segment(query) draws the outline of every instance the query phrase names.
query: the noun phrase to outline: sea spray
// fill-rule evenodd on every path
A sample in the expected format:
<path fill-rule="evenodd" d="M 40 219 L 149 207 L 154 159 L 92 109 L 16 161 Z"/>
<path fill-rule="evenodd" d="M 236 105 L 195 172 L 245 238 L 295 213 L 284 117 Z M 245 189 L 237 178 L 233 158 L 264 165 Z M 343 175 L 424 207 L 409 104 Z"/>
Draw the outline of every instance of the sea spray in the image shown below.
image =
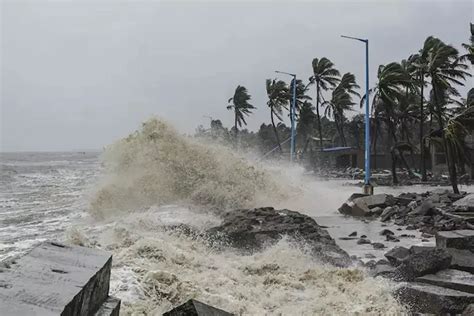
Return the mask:
<path fill-rule="evenodd" d="M 270 167 L 249 162 L 232 150 L 221 146 L 204 144 L 180 135 L 169 125 L 157 119 L 152 119 L 143 124 L 142 129 L 108 147 L 103 155 L 105 175 L 91 203 L 92 218 L 82 229 L 74 228 L 68 234 L 70 242 L 99 247 L 113 252 L 113 268 L 111 278 L 111 294 L 122 299 L 122 315 L 159 315 L 191 298 L 195 298 L 238 315 L 337 315 L 358 314 L 363 315 L 399 315 L 404 311 L 391 295 L 388 281 L 369 277 L 358 268 L 342 269 L 322 264 L 302 245 L 297 246 L 284 237 L 278 243 L 251 255 L 243 255 L 224 247 L 215 248 L 199 233 L 220 222 L 218 212 L 202 212 L 209 209 L 222 210 L 240 207 L 256 207 L 264 205 L 295 207 L 299 210 L 320 210 L 326 207 L 325 201 L 337 195 L 347 195 L 303 175 L 302 169 L 294 166 L 283 170 L 276 164 Z M 190 227 L 193 233 L 171 227 Z M 102 222 L 96 219 L 101 217 L 109 220 Z"/>
<path fill-rule="evenodd" d="M 205 239 L 176 230 L 172 231 L 167 229 L 169 215 L 174 214 L 175 220 L 187 224 L 195 221 L 207 227 L 212 224 L 208 214 L 197 214 L 179 207 L 155 207 L 149 212 L 128 214 L 110 224 L 94 227 L 84 232 L 90 242 L 114 252 L 111 288 L 111 294 L 122 299 L 122 314 L 127 315 L 159 315 L 191 298 L 195 298 L 238 315 L 396 315 L 404 312 L 390 293 L 390 285 L 387 280 L 368 277 L 363 270 L 356 268 L 341 269 L 322 264 L 310 254 L 309 247 L 296 246 L 286 238 L 260 252 L 250 255 L 242 255 L 228 249 L 214 249 Z"/>
<path fill-rule="evenodd" d="M 257 168 L 226 147 L 217 145 L 209 146 L 179 134 L 168 124 L 158 119 L 154 118 L 144 123 L 141 129 L 106 148 L 102 157 L 106 174 L 97 193 L 91 203 L 91 212 L 99 218 L 114 212 L 172 203 L 191 204 L 220 210 L 224 209 L 254 206 L 258 198 L 264 196 L 268 202 L 284 198 L 284 192 L 281 188 L 266 171 Z"/>

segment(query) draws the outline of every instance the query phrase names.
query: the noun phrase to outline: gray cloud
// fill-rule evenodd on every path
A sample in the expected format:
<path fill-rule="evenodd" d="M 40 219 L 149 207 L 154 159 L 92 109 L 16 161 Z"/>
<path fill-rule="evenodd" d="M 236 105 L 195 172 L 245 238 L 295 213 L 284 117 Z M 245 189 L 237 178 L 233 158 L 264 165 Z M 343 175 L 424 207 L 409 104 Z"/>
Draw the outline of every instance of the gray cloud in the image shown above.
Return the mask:
<path fill-rule="evenodd" d="M 141 121 L 154 114 L 165 118 L 183 132 L 192 133 L 198 124 L 208 124 L 205 114 L 220 119 L 227 125 L 232 124 L 232 114 L 225 109 L 226 102 L 238 84 L 246 85 L 258 110 L 249 120 L 249 129 L 256 129 L 262 121 L 269 121 L 264 83 L 265 79 L 273 77 L 276 69 L 294 72 L 306 80 L 311 74 L 311 60 L 316 57 L 328 56 L 342 72 L 354 72 L 363 86 L 364 53 L 362 44 L 341 39 L 340 33 L 368 37 L 371 45 L 371 83 L 375 82 L 376 69 L 379 64 L 399 60 L 418 50 L 427 36 L 434 35 L 459 48 L 469 38 L 468 25 L 473 16 L 473 5 L 471 0 L 433 1 L 347 1 L 277 2 L 175 2 L 139 1 L 118 2 L 106 1 L 3 1 L 1 9 L 1 59 L 2 63 L 1 94 L 1 149 L 6 151 L 27 150 L 71 150 L 99 148 L 137 128 Z"/>

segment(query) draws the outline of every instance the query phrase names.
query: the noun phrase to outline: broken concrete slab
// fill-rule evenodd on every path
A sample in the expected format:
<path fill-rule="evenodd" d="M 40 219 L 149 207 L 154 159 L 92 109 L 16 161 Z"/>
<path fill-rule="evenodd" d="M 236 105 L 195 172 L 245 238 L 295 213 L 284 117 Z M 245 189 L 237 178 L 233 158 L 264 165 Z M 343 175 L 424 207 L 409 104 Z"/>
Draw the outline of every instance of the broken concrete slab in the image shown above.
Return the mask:
<path fill-rule="evenodd" d="M 446 250 L 450 253 L 452 257 L 451 268 L 468 272 L 473 273 L 474 273 L 474 253 L 468 250 L 457 249 L 453 248 L 446 248 Z"/>
<path fill-rule="evenodd" d="M 470 316 L 474 315 L 474 304 L 471 304 L 466 307 L 461 315 L 462 316 Z"/>
<path fill-rule="evenodd" d="M 439 315 L 449 314 L 458 314 L 462 313 L 468 305 L 474 303 L 474 294 L 464 292 L 432 285 L 415 282 L 402 284 L 399 288 L 395 290 L 395 295 L 398 299 L 401 302 L 410 308 L 412 312 L 421 313 L 431 313 Z"/>
<path fill-rule="evenodd" d="M 112 256 L 101 250 L 75 246 L 68 246 L 60 243 L 44 242 L 19 259 L 0 274 L 0 315 L 87 315 L 93 314 L 108 297 Z"/>
<path fill-rule="evenodd" d="M 196 300 L 192 299 L 179 306 L 174 308 L 171 310 L 163 314 L 163 316 L 183 316 L 187 315 L 198 316 L 230 316 L 234 315 L 225 311 L 211 306 Z"/>
<path fill-rule="evenodd" d="M 417 253 L 413 253 L 403 260 L 396 270 L 395 273 L 398 280 L 412 281 L 417 277 L 432 273 L 449 268 L 451 263 L 452 257 L 445 249 L 433 249 Z"/>
<path fill-rule="evenodd" d="M 425 283 L 439 286 L 473 294 L 474 294 L 474 275 L 468 272 L 452 269 L 448 269 L 437 272 L 436 274 L 431 274 L 416 278 L 415 282 Z"/>
<path fill-rule="evenodd" d="M 464 230 L 441 231 L 436 234 L 436 243 L 437 247 L 446 248 L 467 249 L 474 252 L 474 230 L 469 230 Z"/>
<path fill-rule="evenodd" d="M 460 199 L 453 203 L 453 207 L 454 206 L 457 208 L 461 208 L 466 209 L 472 211 L 474 211 L 474 194 L 469 194 L 464 197 Z"/>

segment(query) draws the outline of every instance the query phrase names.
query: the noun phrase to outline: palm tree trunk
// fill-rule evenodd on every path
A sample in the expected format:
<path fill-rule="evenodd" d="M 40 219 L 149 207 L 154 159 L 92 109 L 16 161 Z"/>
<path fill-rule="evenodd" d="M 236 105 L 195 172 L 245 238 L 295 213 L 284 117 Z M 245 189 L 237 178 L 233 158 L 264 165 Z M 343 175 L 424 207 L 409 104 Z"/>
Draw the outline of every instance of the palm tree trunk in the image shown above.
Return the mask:
<path fill-rule="evenodd" d="M 275 125 L 274 120 L 274 113 L 272 108 L 271 110 L 271 121 L 273 128 L 274 133 L 277 140 L 278 146 L 281 153 L 283 152 L 282 150 L 281 143 L 279 137 L 278 132 Z"/>
<path fill-rule="evenodd" d="M 238 132 L 237 125 L 238 121 L 237 116 L 237 112 L 235 111 L 234 127 L 235 131 L 235 140 L 237 144 L 237 136 Z"/>
<path fill-rule="evenodd" d="M 373 165 L 374 169 L 377 169 L 377 145 L 378 131 L 377 133 L 378 128 L 377 124 L 377 120 L 378 119 L 374 118 L 374 125 L 373 136 L 374 134 L 373 141 L 373 150 L 374 154 L 373 161 Z"/>
<path fill-rule="evenodd" d="M 432 85 L 435 104 L 436 114 L 438 119 L 438 123 L 442 133 L 442 140 L 445 152 L 445 156 L 447 164 L 449 175 L 450 180 L 454 193 L 459 194 L 460 192 L 457 185 L 457 176 L 455 163 L 454 159 L 454 155 L 451 147 L 448 143 L 444 131 L 444 124 L 442 116 L 441 105 L 440 107 L 436 89 L 436 85 Z"/>
<path fill-rule="evenodd" d="M 316 83 L 317 90 L 316 103 L 316 111 L 318 123 L 319 139 L 320 139 L 319 144 L 320 142 L 320 149 L 322 152 L 323 147 L 322 130 L 321 125 L 321 121 L 319 109 L 320 99 L 320 85 L 318 81 Z"/>
<path fill-rule="evenodd" d="M 394 148 L 392 148 L 391 152 L 392 164 L 391 162 L 392 180 L 393 184 L 396 185 L 398 184 L 398 179 L 396 174 L 396 170 L 397 156 L 396 149 Z"/>
<path fill-rule="evenodd" d="M 420 97 L 420 136 L 419 134 L 420 140 L 420 159 L 421 167 L 422 181 L 425 182 L 427 181 L 426 163 L 424 155 L 425 154 L 424 133 L 423 129 L 424 121 L 424 114 L 423 110 L 424 100 L 424 74 L 422 71 L 420 75 L 421 79 L 420 81 L 421 86 Z"/>

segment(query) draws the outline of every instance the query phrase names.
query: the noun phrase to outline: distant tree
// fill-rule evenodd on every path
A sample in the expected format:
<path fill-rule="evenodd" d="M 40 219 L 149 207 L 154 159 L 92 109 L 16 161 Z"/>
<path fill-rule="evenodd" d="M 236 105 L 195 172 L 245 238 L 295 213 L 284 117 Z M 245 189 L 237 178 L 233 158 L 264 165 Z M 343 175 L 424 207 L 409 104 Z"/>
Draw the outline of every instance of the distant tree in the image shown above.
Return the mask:
<path fill-rule="evenodd" d="M 313 113 L 313 108 L 310 102 L 305 102 L 301 107 L 299 112 L 297 128 L 298 138 L 300 140 L 302 140 L 303 154 L 306 152 L 309 141 L 315 130 L 316 116 L 314 112 Z"/>
<path fill-rule="evenodd" d="M 310 82 L 316 84 L 316 113 L 318 122 L 318 126 L 320 142 L 320 148 L 323 148 L 322 133 L 321 122 L 321 118 L 319 109 L 321 102 L 322 97 L 321 94 L 321 90 L 326 91 L 330 88 L 334 88 L 340 80 L 339 77 L 340 75 L 338 70 L 334 68 L 334 65 L 328 58 L 324 57 L 320 59 L 316 58 L 313 59 L 312 64 L 313 76 L 309 77 Z"/>
<path fill-rule="evenodd" d="M 268 100 L 266 104 L 270 107 L 271 121 L 276 139 L 280 152 L 282 152 L 281 144 L 277 129 L 275 124 L 274 117 L 275 115 L 279 121 L 282 121 L 283 108 L 284 109 L 288 110 L 289 96 L 289 89 L 287 85 L 284 81 L 273 79 L 274 80 L 268 79 L 266 81 L 266 88 Z"/>
<path fill-rule="evenodd" d="M 239 85 L 236 89 L 233 96 L 228 101 L 229 105 L 227 107 L 228 110 L 234 110 L 234 122 L 235 136 L 238 132 L 238 127 L 241 127 L 243 125 L 247 125 L 245 118 L 245 116 L 249 116 L 255 108 L 252 104 L 249 103 L 251 97 L 247 90 L 244 86 Z"/>

